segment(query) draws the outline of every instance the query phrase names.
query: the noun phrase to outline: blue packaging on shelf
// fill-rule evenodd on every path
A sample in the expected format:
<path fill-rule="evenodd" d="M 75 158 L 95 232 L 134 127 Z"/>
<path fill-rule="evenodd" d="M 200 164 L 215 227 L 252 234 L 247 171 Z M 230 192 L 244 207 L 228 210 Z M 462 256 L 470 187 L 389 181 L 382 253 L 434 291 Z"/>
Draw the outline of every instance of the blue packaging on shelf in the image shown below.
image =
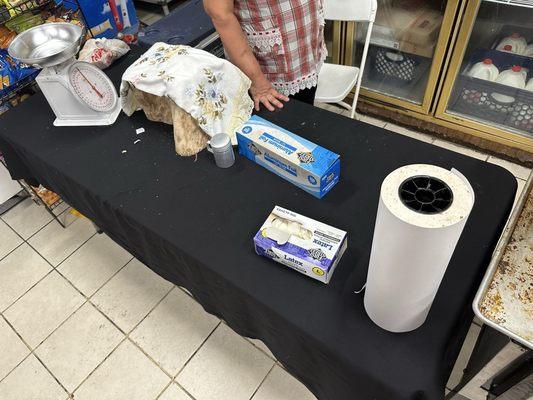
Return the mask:
<path fill-rule="evenodd" d="M 340 173 L 340 156 L 335 153 L 305 139 L 258 116 L 252 116 L 237 132 L 239 153 L 318 198 L 322 198 L 339 181 Z"/>
<path fill-rule="evenodd" d="M 139 29 L 139 24 L 133 0 L 77 0 L 86 24 L 92 35 L 96 38 L 115 38 L 120 31 L 124 34 L 136 34 Z M 77 8 L 76 2 L 64 0 L 64 4 L 66 8 Z"/>
<path fill-rule="evenodd" d="M 7 52 L 6 50 L 0 49 L 0 97 L 8 93 L 17 87 L 19 83 L 27 79 L 32 79 L 38 74 L 38 70 L 34 68 L 21 63 L 12 58 Z"/>

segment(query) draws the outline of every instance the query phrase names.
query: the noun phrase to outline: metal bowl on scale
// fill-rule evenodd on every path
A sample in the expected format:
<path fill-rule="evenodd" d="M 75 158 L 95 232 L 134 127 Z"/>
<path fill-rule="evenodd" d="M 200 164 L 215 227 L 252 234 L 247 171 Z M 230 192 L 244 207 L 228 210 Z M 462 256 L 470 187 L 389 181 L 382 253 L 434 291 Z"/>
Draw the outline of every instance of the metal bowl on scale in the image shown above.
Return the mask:
<path fill-rule="evenodd" d="M 84 29 L 76 25 L 68 23 L 47 23 L 27 30 L 21 33 L 13 40 L 8 49 L 8 52 L 10 56 L 26 64 L 41 67 L 49 67 L 57 65 L 75 57 L 81 46 L 84 35 Z"/>

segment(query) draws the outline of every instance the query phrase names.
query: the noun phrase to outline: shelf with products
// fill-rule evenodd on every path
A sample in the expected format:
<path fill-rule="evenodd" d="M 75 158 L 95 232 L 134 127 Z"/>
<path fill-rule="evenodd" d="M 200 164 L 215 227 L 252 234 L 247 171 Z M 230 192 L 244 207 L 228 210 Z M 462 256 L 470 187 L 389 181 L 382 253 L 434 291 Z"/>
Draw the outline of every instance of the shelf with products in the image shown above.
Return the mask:
<path fill-rule="evenodd" d="M 78 14 L 79 8 L 75 6 L 77 0 L 68 3 L 70 7 L 64 7 L 65 0 L 35 0 L 31 1 L 9 0 L 0 0 L 0 6 L 10 4 L 11 9 L 10 18 L 5 24 L 0 24 L 0 114 L 7 111 L 18 103 L 21 97 L 35 92 L 36 87 L 35 78 L 39 74 L 39 69 L 21 63 L 10 57 L 7 51 L 8 47 L 17 34 L 34 26 L 50 22 L 69 22 L 81 24 Z M 22 12 L 15 16 L 14 12 Z"/>
<path fill-rule="evenodd" d="M 0 25 L 8 23 L 13 20 L 22 15 L 27 14 L 31 14 L 39 11 L 45 7 L 51 5 L 55 5 L 55 0 L 0 0 Z"/>

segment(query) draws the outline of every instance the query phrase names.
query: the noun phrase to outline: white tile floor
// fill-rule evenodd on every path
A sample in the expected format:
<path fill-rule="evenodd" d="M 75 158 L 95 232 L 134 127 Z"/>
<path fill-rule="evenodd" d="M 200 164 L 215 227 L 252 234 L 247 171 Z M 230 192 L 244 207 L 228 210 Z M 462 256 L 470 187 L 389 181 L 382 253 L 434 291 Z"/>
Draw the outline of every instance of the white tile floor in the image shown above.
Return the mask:
<path fill-rule="evenodd" d="M 262 342 L 241 337 L 213 316 L 204 312 L 202 307 L 184 291 L 163 280 L 104 235 L 97 235 L 88 220 L 69 216 L 70 225 L 64 230 L 45 211 L 29 199 L 0 217 L 0 400 L 66 400 L 73 395 L 76 400 L 133 400 L 137 399 L 148 400 L 313 400 L 314 396 L 282 368 Z M 365 116 L 364 121 L 385 127 L 389 130 L 501 165 L 512 171 L 522 186 L 530 171 L 526 168 L 398 126 Z M 463 367 L 480 328 L 474 325 L 466 341 L 450 384 L 457 380 L 457 371 Z M 482 399 L 475 389 L 466 392 L 474 400 Z"/>

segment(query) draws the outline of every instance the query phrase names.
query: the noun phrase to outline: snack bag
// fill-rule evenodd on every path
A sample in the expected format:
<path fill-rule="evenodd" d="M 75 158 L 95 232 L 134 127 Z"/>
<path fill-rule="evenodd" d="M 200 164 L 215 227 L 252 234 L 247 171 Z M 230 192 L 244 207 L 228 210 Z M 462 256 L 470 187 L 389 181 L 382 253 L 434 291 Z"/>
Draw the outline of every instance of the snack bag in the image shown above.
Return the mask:
<path fill-rule="evenodd" d="M 9 56 L 6 50 L 0 50 L 0 96 L 6 93 L 19 82 L 33 74 L 37 74 L 37 69 L 25 65 L 15 60 Z"/>
<path fill-rule="evenodd" d="M 7 28 L 3 26 L 0 26 L 0 49 L 7 49 L 12 41 L 16 36 L 16 32 L 12 31 Z"/>

